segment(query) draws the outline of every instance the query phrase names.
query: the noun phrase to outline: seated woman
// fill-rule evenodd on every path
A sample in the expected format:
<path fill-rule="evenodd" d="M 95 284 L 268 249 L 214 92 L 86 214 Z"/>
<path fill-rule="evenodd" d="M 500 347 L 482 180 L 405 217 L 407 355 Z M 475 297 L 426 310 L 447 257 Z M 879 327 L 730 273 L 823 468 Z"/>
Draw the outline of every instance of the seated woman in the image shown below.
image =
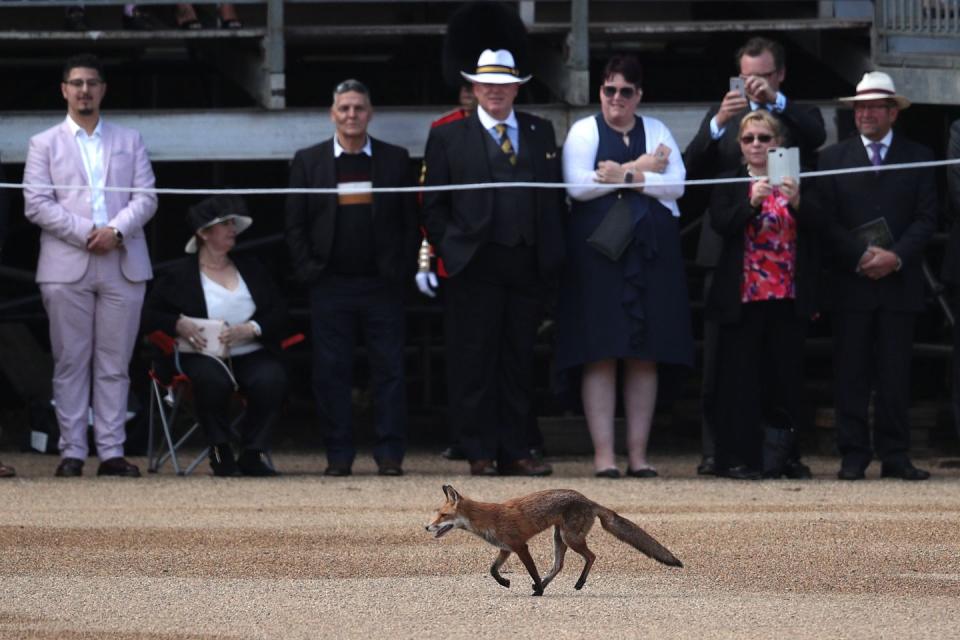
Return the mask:
<path fill-rule="evenodd" d="M 798 182 L 788 176 L 779 187 L 771 185 L 767 177 L 768 150 L 779 146 L 783 139 L 780 121 L 761 108 L 745 116 L 741 121 L 739 139 L 745 163 L 740 169 L 720 177 L 751 177 L 755 180 L 715 185 L 710 206 L 712 227 L 723 237 L 724 242 L 707 305 L 707 315 L 718 323 L 718 372 L 717 475 L 738 479 L 756 479 L 763 476 L 801 478 L 810 478 L 810 470 L 800 462 L 795 442 L 795 430 L 803 421 L 803 360 L 807 321 L 816 311 L 815 283 L 817 276 L 816 207 L 802 207 Z M 787 448 L 776 468 L 763 469 L 764 430 L 763 425 L 767 425 L 767 442 L 775 447 Z"/>
<path fill-rule="evenodd" d="M 267 272 L 255 259 L 245 256 L 229 256 L 237 235 L 249 227 L 252 222 L 241 199 L 234 196 L 214 196 L 190 208 L 187 221 L 194 234 L 186 245 L 185 251 L 196 256 L 182 260 L 159 278 L 145 301 L 143 327 L 148 333 L 157 329 L 184 339 L 199 350 L 216 339 L 230 348 L 227 362 L 201 353 L 181 353 L 180 366 L 191 381 L 198 420 L 204 429 L 211 447 L 210 462 L 214 475 L 272 476 L 277 474 L 265 461 L 262 453 L 269 448 L 272 426 L 280 410 L 286 386 L 286 373 L 280 359 L 281 340 L 286 336 L 286 312 L 284 302 Z M 247 405 L 238 426 L 240 456 L 236 460 L 230 446 L 231 434 L 229 407 L 235 388 L 227 363 Z M 189 318 L 223 319 L 228 328 L 219 336 L 205 336 L 199 326 Z"/>

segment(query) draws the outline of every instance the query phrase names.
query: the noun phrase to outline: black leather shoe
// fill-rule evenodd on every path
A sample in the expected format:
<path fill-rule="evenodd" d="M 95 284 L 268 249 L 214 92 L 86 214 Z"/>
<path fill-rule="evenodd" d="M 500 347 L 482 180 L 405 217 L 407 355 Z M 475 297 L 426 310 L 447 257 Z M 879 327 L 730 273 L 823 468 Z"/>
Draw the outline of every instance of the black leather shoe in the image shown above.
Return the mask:
<path fill-rule="evenodd" d="M 449 460 L 466 460 L 467 458 L 466 454 L 462 448 L 458 445 L 451 445 L 440 453 L 442 457 Z"/>
<path fill-rule="evenodd" d="M 122 457 L 115 457 L 101 462 L 97 471 L 97 476 L 109 476 L 133 478 L 139 478 L 141 475 L 138 467 L 130 463 Z"/>
<path fill-rule="evenodd" d="M 596 471 L 594 475 L 598 478 L 617 479 L 621 477 L 620 471 L 617 468 L 614 467 L 605 469 Z"/>
<path fill-rule="evenodd" d="M 64 457 L 55 470 L 55 477 L 78 477 L 82 476 L 84 461 L 76 458 Z"/>
<path fill-rule="evenodd" d="M 812 473 L 809 467 L 796 459 L 794 460 L 788 460 L 784 466 L 783 471 L 783 475 L 790 479 L 812 479 Z"/>
<path fill-rule="evenodd" d="M 721 472 L 718 471 L 717 475 L 721 477 L 738 480 L 758 480 L 762 478 L 761 472 L 750 468 L 745 465 L 734 465 L 736 466 L 729 467 Z"/>
<path fill-rule="evenodd" d="M 553 470 L 550 464 L 543 462 L 537 462 L 531 458 L 527 458 L 504 463 L 498 466 L 498 471 L 501 476 L 513 476 L 542 477 L 551 475 Z"/>
<path fill-rule="evenodd" d="M 909 481 L 920 481 L 930 479 L 930 474 L 928 471 L 914 467 L 910 462 L 902 465 L 891 466 L 883 465 L 881 469 L 881 478 L 897 478 Z"/>
<path fill-rule="evenodd" d="M 714 456 L 703 456 L 703 457 L 700 463 L 697 467 L 696 471 L 698 475 L 717 475 L 717 470 Z"/>
<path fill-rule="evenodd" d="M 86 21 L 84 8 L 78 7 L 70 7 L 66 9 L 64 20 L 64 26 L 66 30 L 73 31 L 89 31 L 89 26 Z"/>
<path fill-rule="evenodd" d="M 271 477 L 279 475 L 266 461 L 264 453 L 258 450 L 245 450 L 239 457 L 237 461 L 237 466 L 241 474 L 245 476 L 256 477 Z"/>
<path fill-rule="evenodd" d="M 838 479 L 843 480 L 850 481 L 863 480 L 865 477 L 865 472 L 863 468 L 857 467 L 841 467 L 837 475 Z"/>
<path fill-rule="evenodd" d="M 214 476 L 223 477 L 235 476 L 238 472 L 238 468 L 229 444 L 212 445 L 209 455 L 210 465 Z"/>
<path fill-rule="evenodd" d="M 658 476 L 658 473 L 655 469 L 648 467 L 640 469 L 634 469 L 628 468 L 626 472 L 626 476 L 634 478 L 654 478 Z"/>
<path fill-rule="evenodd" d="M 396 477 L 403 476 L 403 470 L 400 463 L 392 460 L 383 460 L 378 462 L 378 475 L 383 476 Z"/>
<path fill-rule="evenodd" d="M 341 463 L 329 463 L 324 472 L 324 476 L 341 477 L 349 476 L 353 473 L 350 465 Z"/>

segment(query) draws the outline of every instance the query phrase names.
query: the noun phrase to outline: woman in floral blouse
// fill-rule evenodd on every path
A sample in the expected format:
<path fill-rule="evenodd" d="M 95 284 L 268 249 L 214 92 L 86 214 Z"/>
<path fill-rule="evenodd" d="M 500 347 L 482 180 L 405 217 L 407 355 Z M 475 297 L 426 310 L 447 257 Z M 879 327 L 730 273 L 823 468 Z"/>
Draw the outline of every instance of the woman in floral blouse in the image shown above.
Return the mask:
<path fill-rule="evenodd" d="M 718 355 L 720 376 L 717 439 L 718 475 L 739 479 L 786 476 L 794 478 L 810 478 L 810 470 L 800 462 L 795 443 L 795 430 L 805 422 L 803 396 L 803 347 L 808 319 L 816 312 L 815 284 L 818 270 L 815 207 L 802 208 L 798 181 L 787 177 L 780 186 L 772 186 L 767 176 L 767 151 L 782 143 L 781 123 L 767 111 L 760 108 L 741 119 L 740 140 L 745 166 L 725 176 L 752 179 L 715 186 L 710 207 L 712 226 L 725 240 L 706 311 L 720 326 Z M 776 466 L 764 468 L 764 438 L 788 447 L 789 451 Z"/>

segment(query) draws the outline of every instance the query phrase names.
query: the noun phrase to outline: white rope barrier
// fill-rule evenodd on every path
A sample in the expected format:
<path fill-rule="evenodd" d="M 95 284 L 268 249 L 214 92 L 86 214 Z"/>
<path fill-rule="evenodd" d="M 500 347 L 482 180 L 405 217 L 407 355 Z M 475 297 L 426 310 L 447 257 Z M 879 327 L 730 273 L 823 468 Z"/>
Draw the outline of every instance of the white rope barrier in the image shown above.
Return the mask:
<path fill-rule="evenodd" d="M 222 194 L 243 195 L 336 194 L 363 193 L 417 193 L 476 190 L 495 188 L 532 188 L 547 189 L 592 188 L 600 186 L 611 188 L 636 188 L 637 184 L 578 183 L 512 182 L 491 182 L 426 186 L 354 188 L 345 187 L 335 188 L 261 188 L 227 189 L 148 188 L 105 186 L 98 189 L 109 192 L 152 193 L 162 195 L 217 195 Z M 800 179 L 826 176 L 947 166 L 960 164 L 960 158 L 953 159 L 873 166 L 864 166 L 833 170 L 801 172 Z M 754 181 L 753 177 L 735 177 L 665 182 L 661 182 L 656 186 L 699 186 Z M 0 183 L 0 189 L 75 190 L 88 190 L 94 187 L 87 185 L 61 185 L 18 183 Z"/>

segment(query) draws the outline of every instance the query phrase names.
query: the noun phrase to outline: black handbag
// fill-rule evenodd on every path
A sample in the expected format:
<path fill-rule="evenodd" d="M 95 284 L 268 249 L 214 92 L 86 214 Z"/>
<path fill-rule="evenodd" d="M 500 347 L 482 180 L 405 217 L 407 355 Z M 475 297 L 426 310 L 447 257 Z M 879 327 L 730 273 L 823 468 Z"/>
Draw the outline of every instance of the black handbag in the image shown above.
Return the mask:
<path fill-rule="evenodd" d="M 586 239 L 587 243 L 612 261 L 618 261 L 633 239 L 634 235 L 634 227 L 633 216 L 626 199 L 619 195 L 616 200 L 592 234 Z"/>

